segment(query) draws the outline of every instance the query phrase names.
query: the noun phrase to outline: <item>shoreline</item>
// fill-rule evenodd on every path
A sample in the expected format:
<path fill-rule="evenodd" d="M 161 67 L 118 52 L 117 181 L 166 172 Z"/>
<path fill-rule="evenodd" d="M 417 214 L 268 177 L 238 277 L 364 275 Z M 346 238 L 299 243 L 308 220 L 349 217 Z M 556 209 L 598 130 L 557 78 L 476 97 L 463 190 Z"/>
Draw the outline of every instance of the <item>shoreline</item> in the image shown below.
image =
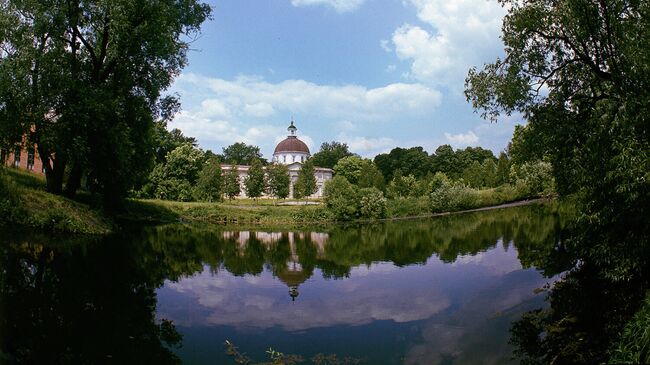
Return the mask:
<path fill-rule="evenodd" d="M 114 216 L 110 216 L 88 203 L 89 197 L 73 200 L 46 192 L 42 180 L 22 172 L 12 171 L 8 173 L 14 182 L 14 187 L 20 202 L 14 209 L 14 213 L 4 218 L 0 226 L 19 226 L 23 228 L 45 233 L 107 235 L 115 233 L 134 225 L 157 225 L 179 223 L 248 227 L 281 227 L 285 229 L 303 229 L 307 227 L 320 227 L 328 225 L 345 225 L 433 218 L 440 216 L 485 211 L 533 204 L 552 199 L 547 197 L 527 199 L 463 210 L 437 213 L 431 213 L 422 207 L 411 212 L 393 212 L 393 216 L 377 219 L 357 219 L 346 221 L 335 220 L 321 201 L 310 202 L 310 204 L 285 204 L 245 201 L 240 204 L 225 203 L 184 202 L 138 199 L 126 199 L 123 211 Z"/>

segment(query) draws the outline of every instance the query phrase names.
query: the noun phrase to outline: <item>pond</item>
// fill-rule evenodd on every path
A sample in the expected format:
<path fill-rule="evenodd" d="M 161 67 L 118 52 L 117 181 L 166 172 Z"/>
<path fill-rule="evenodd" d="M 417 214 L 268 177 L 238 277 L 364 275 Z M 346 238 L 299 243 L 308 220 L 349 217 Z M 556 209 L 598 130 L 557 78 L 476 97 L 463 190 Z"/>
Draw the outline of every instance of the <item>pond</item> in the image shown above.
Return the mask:
<path fill-rule="evenodd" d="M 556 203 L 544 204 L 418 220 L 342 226 L 338 225 L 296 230 L 182 225 L 139 227 L 105 238 L 57 236 L 1 230 L 0 359 L 10 363 L 140 363 L 235 364 L 235 357 L 226 353 L 225 341 L 229 341 L 254 362 L 269 361 L 268 349 L 301 356 L 308 365 L 317 354 L 335 355 L 338 363 L 390 364 L 512 364 L 509 327 L 526 311 L 545 306 L 543 286 L 557 279 L 557 273 L 544 262 L 559 239 L 566 220 Z"/>

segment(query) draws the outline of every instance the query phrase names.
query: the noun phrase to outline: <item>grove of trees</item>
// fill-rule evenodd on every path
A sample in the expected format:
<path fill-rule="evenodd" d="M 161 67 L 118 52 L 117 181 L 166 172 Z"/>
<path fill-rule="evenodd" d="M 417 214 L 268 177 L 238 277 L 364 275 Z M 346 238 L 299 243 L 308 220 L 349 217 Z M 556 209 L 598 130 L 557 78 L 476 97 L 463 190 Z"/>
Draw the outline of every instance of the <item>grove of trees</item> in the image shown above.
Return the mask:
<path fill-rule="evenodd" d="M 143 184 L 154 160 L 152 145 L 155 133 L 155 120 L 168 121 L 179 106 L 173 97 L 160 97 L 186 63 L 189 43 L 198 32 L 200 25 L 211 15 L 211 7 L 197 0 L 163 0 L 154 2 L 125 0 L 55 1 L 0 1 L 0 124 L 3 147 L 20 142 L 25 135 L 30 143 L 36 143 L 46 172 L 48 192 L 73 196 L 85 175 L 92 190 L 102 195 L 105 209 L 116 208 L 132 187 Z"/>
<path fill-rule="evenodd" d="M 485 118 L 497 121 L 502 115 L 521 114 L 529 123 L 516 130 L 511 147 L 514 163 L 518 157 L 542 155 L 549 161 L 559 194 L 575 196 L 582 216 L 572 234 L 560 242 L 556 252 L 565 251 L 569 256 L 569 272 L 550 292 L 551 309 L 530 313 L 513 328 L 513 342 L 523 363 L 644 363 L 650 361 L 647 350 L 650 339 L 647 329 L 650 300 L 639 316 L 634 317 L 650 290 L 650 178 L 650 121 L 650 3 L 646 1 L 605 0 L 535 1 L 504 1 L 508 13 L 503 22 L 504 58 L 470 71 L 466 81 L 466 97 Z M 617 343 L 622 332 L 628 333 L 627 342 Z M 639 331 L 641 322 L 646 324 L 646 332 Z M 583 292 L 579 299 L 571 293 Z"/>

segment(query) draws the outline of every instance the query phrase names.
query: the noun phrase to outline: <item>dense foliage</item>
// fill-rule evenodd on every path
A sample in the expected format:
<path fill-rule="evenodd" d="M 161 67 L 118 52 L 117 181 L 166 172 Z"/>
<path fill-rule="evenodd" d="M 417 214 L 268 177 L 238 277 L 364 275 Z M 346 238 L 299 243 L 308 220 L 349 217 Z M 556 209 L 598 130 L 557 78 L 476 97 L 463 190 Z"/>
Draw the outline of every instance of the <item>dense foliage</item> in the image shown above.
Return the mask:
<path fill-rule="evenodd" d="M 203 165 L 202 169 L 199 173 L 195 189 L 194 195 L 197 200 L 211 202 L 221 201 L 223 193 L 222 171 L 219 158 L 213 155 L 207 158 Z"/>
<path fill-rule="evenodd" d="M 187 61 L 188 43 L 198 31 L 201 24 L 210 14 L 210 6 L 194 0 L 133 1 L 129 0 L 49 1 L 0 1 L 0 45 L 3 49 L 0 61 L 0 123 L 3 142 L 19 142 L 24 134 L 31 143 L 36 143 L 46 171 L 48 191 L 73 195 L 81 184 L 82 176 L 87 176 L 89 187 L 103 195 L 106 209 L 115 207 L 132 187 L 141 183 L 148 173 L 153 157 L 151 146 L 155 118 L 168 119 L 176 104 L 168 98 L 161 99 L 161 92 L 168 88 Z"/>
<path fill-rule="evenodd" d="M 509 11 L 502 27 L 507 56 L 485 66 L 482 70 L 470 69 L 466 89 L 467 98 L 488 118 L 497 119 L 502 114 L 521 113 L 529 123 L 516 131 L 511 148 L 515 155 L 545 156 L 551 164 L 558 191 L 563 194 L 578 194 L 582 216 L 568 247 L 573 260 L 580 263 L 550 294 L 552 309 L 535 316 L 537 325 L 528 317 L 528 328 L 534 328 L 538 335 L 531 335 L 532 344 L 522 340 L 522 331 L 515 331 L 515 342 L 519 345 L 521 358 L 530 363 L 556 361 L 579 363 L 595 363 L 607 361 L 609 344 L 616 339 L 625 321 L 629 319 L 643 296 L 632 295 L 616 305 L 604 306 L 601 314 L 594 316 L 587 306 L 571 306 L 563 301 L 573 297 L 564 295 L 564 287 L 579 290 L 584 274 L 593 275 L 604 296 L 592 301 L 607 303 L 612 295 L 605 288 L 634 285 L 636 293 L 642 293 L 650 287 L 650 230 L 650 140 L 648 132 L 650 113 L 650 46 L 650 3 L 643 1 L 606 0 L 602 1 L 577 0 L 545 1 L 502 1 Z"/>
<path fill-rule="evenodd" d="M 319 152 L 315 153 L 311 158 L 315 166 L 319 167 L 328 168 L 333 168 L 337 164 L 339 160 L 346 157 L 355 155 L 350 152 L 347 144 L 339 142 L 333 141 L 331 142 L 325 142 L 321 144 Z"/>
<path fill-rule="evenodd" d="M 309 197 L 318 191 L 318 188 L 315 175 L 315 170 L 313 161 L 309 160 L 302 164 L 300 171 L 298 172 L 298 176 L 293 188 L 293 197 L 298 199 L 303 198 Z"/>
<path fill-rule="evenodd" d="M 223 148 L 223 153 L 222 160 L 229 164 L 242 165 L 252 165 L 254 160 L 259 160 L 262 164 L 266 164 L 266 160 L 263 159 L 259 147 L 246 144 L 242 142 L 237 142 L 227 147 Z"/>
<path fill-rule="evenodd" d="M 149 181 L 143 190 L 146 194 L 159 199 L 169 200 L 186 201 L 194 200 L 194 187 L 205 162 L 204 153 L 190 144 L 186 143 L 178 147 L 166 155 L 166 162 L 155 166 L 149 177 Z"/>
<path fill-rule="evenodd" d="M 288 197 L 290 193 L 290 178 L 288 168 L 286 165 L 274 163 L 266 167 L 267 181 L 267 190 L 270 195 L 280 199 L 284 199 Z"/>
<path fill-rule="evenodd" d="M 237 170 L 236 166 L 232 166 L 224 173 L 223 182 L 223 190 L 225 195 L 231 200 L 239 195 L 241 191 L 239 174 Z"/>
<path fill-rule="evenodd" d="M 250 198 L 258 198 L 264 193 L 266 184 L 265 173 L 263 169 L 262 162 L 258 159 L 253 159 L 244 182 L 245 191 L 247 196 Z"/>

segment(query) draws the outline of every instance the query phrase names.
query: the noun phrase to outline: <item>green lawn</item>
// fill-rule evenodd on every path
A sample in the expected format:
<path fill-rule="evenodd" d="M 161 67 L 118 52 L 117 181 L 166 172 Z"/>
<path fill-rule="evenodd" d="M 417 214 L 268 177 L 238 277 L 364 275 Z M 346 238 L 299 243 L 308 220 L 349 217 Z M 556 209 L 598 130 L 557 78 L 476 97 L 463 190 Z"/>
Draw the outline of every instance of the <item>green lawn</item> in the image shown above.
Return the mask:
<path fill-rule="evenodd" d="M 84 203 L 46 192 L 44 177 L 9 167 L 6 171 L 6 181 L 12 194 L 17 197 L 18 203 L 11 207 L 0 216 L 0 220 L 12 223 L 51 231 L 93 234 L 105 234 L 113 231 L 113 222 L 99 211 Z"/>

